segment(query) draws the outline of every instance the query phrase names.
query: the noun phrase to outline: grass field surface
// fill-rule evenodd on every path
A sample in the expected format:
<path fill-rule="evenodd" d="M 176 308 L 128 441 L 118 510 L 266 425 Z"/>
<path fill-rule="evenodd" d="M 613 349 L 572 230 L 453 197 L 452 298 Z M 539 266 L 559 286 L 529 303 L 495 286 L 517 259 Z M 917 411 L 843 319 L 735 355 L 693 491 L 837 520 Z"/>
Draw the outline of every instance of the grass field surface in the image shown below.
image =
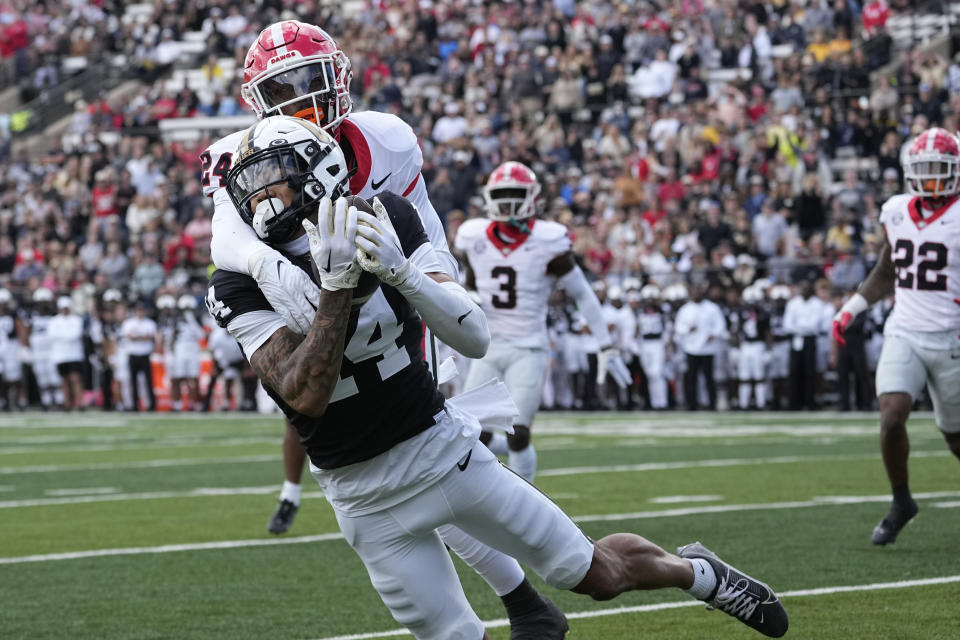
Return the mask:
<path fill-rule="evenodd" d="M 307 473 L 303 505 L 291 532 L 278 538 L 265 532 L 282 480 L 280 453 L 282 424 L 278 416 L 146 416 L 91 414 L 9 414 L 0 417 L 0 639 L 288 639 L 318 640 L 405 637 L 372 588 L 361 563 L 339 535 L 332 511 Z M 872 547 L 869 533 L 889 507 L 888 487 L 879 454 L 877 418 L 873 414 L 787 413 L 713 414 L 543 414 L 538 416 L 534 433 L 540 461 L 536 484 L 558 502 L 593 538 L 619 531 L 635 531 L 670 549 L 698 539 L 739 567 L 769 582 L 781 594 L 792 621 L 788 639 L 951 639 L 960 637 L 960 561 L 956 552 L 960 523 L 960 470 L 928 414 L 911 418 L 911 485 L 922 510 L 891 547 Z M 531 580 L 569 614 L 572 640 L 760 638 L 758 634 L 719 612 L 709 612 L 680 591 L 634 592 L 604 603 L 552 589 L 531 575 Z M 508 639 L 504 609 L 486 585 L 457 560 L 466 593 L 495 640 Z"/>

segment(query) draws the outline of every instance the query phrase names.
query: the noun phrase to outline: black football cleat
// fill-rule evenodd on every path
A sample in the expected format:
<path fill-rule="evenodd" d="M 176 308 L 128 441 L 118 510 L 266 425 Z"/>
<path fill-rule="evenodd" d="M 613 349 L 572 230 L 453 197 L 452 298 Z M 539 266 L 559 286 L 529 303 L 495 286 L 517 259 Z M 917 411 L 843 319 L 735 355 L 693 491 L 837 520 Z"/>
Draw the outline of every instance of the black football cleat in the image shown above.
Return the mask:
<path fill-rule="evenodd" d="M 718 609 L 736 618 L 748 626 L 769 637 L 781 637 L 788 631 L 788 615 L 773 590 L 767 585 L 736 569 L 720 559 L 711 551 L 698 542 L 694 542 L 678 549 L 678 556 L 688 559 L 701 559 L 707 561 L 715 571 L 718 581 L 717 588 L 705 601 L 709 609 Z"/>
<path fill-rule="evenodd" d="M 283 499 L 280 503 L 268 524 L 267 530 L 271 533 L 276 534 L 281 534 L 287 532 L 293 524 L 294 519 L 299 507 L 289 500 Z"/>
<path fill-rule="evenodd" d="M 510 619 L 510 640 L 564 640 L 569 627 L 566 617 L 551 600 L 541 595 L 540 598 L 543 606 L 529 613 Z"/>
<path fill-rule="evenodd" d="M 895 542 L 900 532 L 904 527 L 918 512 L 918 504 L 912 499 L 902 506 L 896 504 L 892 505 L 890 510 L 887 515 L 874 529 L 872 535 L 872 543 L 875 545 L 885 545 Z"/>

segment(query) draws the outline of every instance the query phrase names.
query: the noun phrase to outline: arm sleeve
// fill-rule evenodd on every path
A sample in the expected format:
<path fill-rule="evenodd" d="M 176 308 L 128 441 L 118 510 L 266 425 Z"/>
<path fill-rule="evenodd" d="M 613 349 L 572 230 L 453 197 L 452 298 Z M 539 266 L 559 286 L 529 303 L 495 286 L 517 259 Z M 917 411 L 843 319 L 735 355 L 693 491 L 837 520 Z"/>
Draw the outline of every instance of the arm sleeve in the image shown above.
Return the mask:
<path fill-rule="evenodd" d="M 427 276 L 414 264 L 408 279 L 398 290 L 417 311 L 430 330 L 442 341 L 465 356 L 471 358 L 480 358 L 484 356 L 489 345 L 490 337 L 485 314 L 460 285 L 451 281 L 439 283 Z"/>
<path fill-rule="evenodd" d="M 600 304 L 580 268 L 575 267 L 558 279 L 558 284 L 575 299 L 578 309 L 585 319 L 593 336 L 597 339 L 599 345 L 602 349 L 611 345 L 611 339 Z"/>
<path fill-rule="evenodd" d="M 224 187 L 213 193 L 214 211 L 212 222 L 211 259 L 217 268 L 249 275 L 250 271 L 249 258 L 256 253 L 267 250 L 274 251 L 260 241 L 251 227 L 244 223 Z"/>

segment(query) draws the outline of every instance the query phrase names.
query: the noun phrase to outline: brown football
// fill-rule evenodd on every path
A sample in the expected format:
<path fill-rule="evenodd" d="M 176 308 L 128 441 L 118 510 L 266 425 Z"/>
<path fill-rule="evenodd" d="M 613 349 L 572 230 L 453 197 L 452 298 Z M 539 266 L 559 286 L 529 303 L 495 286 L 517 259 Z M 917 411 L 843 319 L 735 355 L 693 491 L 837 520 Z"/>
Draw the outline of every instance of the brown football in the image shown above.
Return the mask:
<path fill-rule="evenodd" d="M 361 304 L 367 300 L 376 290 L 380 286 L 380 281 L 378 277 L 364 270 L 357 285 L 353 292 L 353 304 Z M 374 212 L 370 204 L 360 197 L 351 195 L 346 197 L 348 204 L 368 213 L 373 214 Z M 315 279 L 318 283 L 320 281 L 318 269 L 317 265 L 311 260 L 311 266 L 313 270 Z"/>

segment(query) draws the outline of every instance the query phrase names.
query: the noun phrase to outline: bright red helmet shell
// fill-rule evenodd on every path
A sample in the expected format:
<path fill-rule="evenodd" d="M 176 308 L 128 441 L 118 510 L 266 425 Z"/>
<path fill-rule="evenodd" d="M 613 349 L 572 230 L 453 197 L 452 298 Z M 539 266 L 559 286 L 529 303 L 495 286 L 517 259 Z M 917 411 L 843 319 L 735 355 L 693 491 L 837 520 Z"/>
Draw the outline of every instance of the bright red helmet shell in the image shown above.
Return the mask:
<path fill-rule="evenodd" d="M 241 95 L 252 107 L 259 118 L 281 114 L 297 116 L 311 121 L 325 129 L 332 130 L 350 113 L 352 106 L 349 91 L 352 74 L 350 61 L 331 36 L 319 27 L 294 20 L 288 20 L 272 24 L 262 31 L 247 53 L 244 66 L 244 83 L 241 88 Z"/>
<path fill-rule="evenodd" d="M 483 195 L 488 215 L 493 219 L 498 221 L 521 220 L 529 218 L 536 214 L 536 199 L 540 191 L 540 185 L 534 172 L 522 163 L 511 161 L 499 165 L 491 174 L 483 190 Z"/>
<path fill-rule="evenodd" d="M 956 136 L 941 128 L 935 127 L 923 132 L 915 139 L 908 150 L 904 164 L 904 172 L 908 193 L 925 198 L 940 198 L 960 194 L 960 144 Z"/>

